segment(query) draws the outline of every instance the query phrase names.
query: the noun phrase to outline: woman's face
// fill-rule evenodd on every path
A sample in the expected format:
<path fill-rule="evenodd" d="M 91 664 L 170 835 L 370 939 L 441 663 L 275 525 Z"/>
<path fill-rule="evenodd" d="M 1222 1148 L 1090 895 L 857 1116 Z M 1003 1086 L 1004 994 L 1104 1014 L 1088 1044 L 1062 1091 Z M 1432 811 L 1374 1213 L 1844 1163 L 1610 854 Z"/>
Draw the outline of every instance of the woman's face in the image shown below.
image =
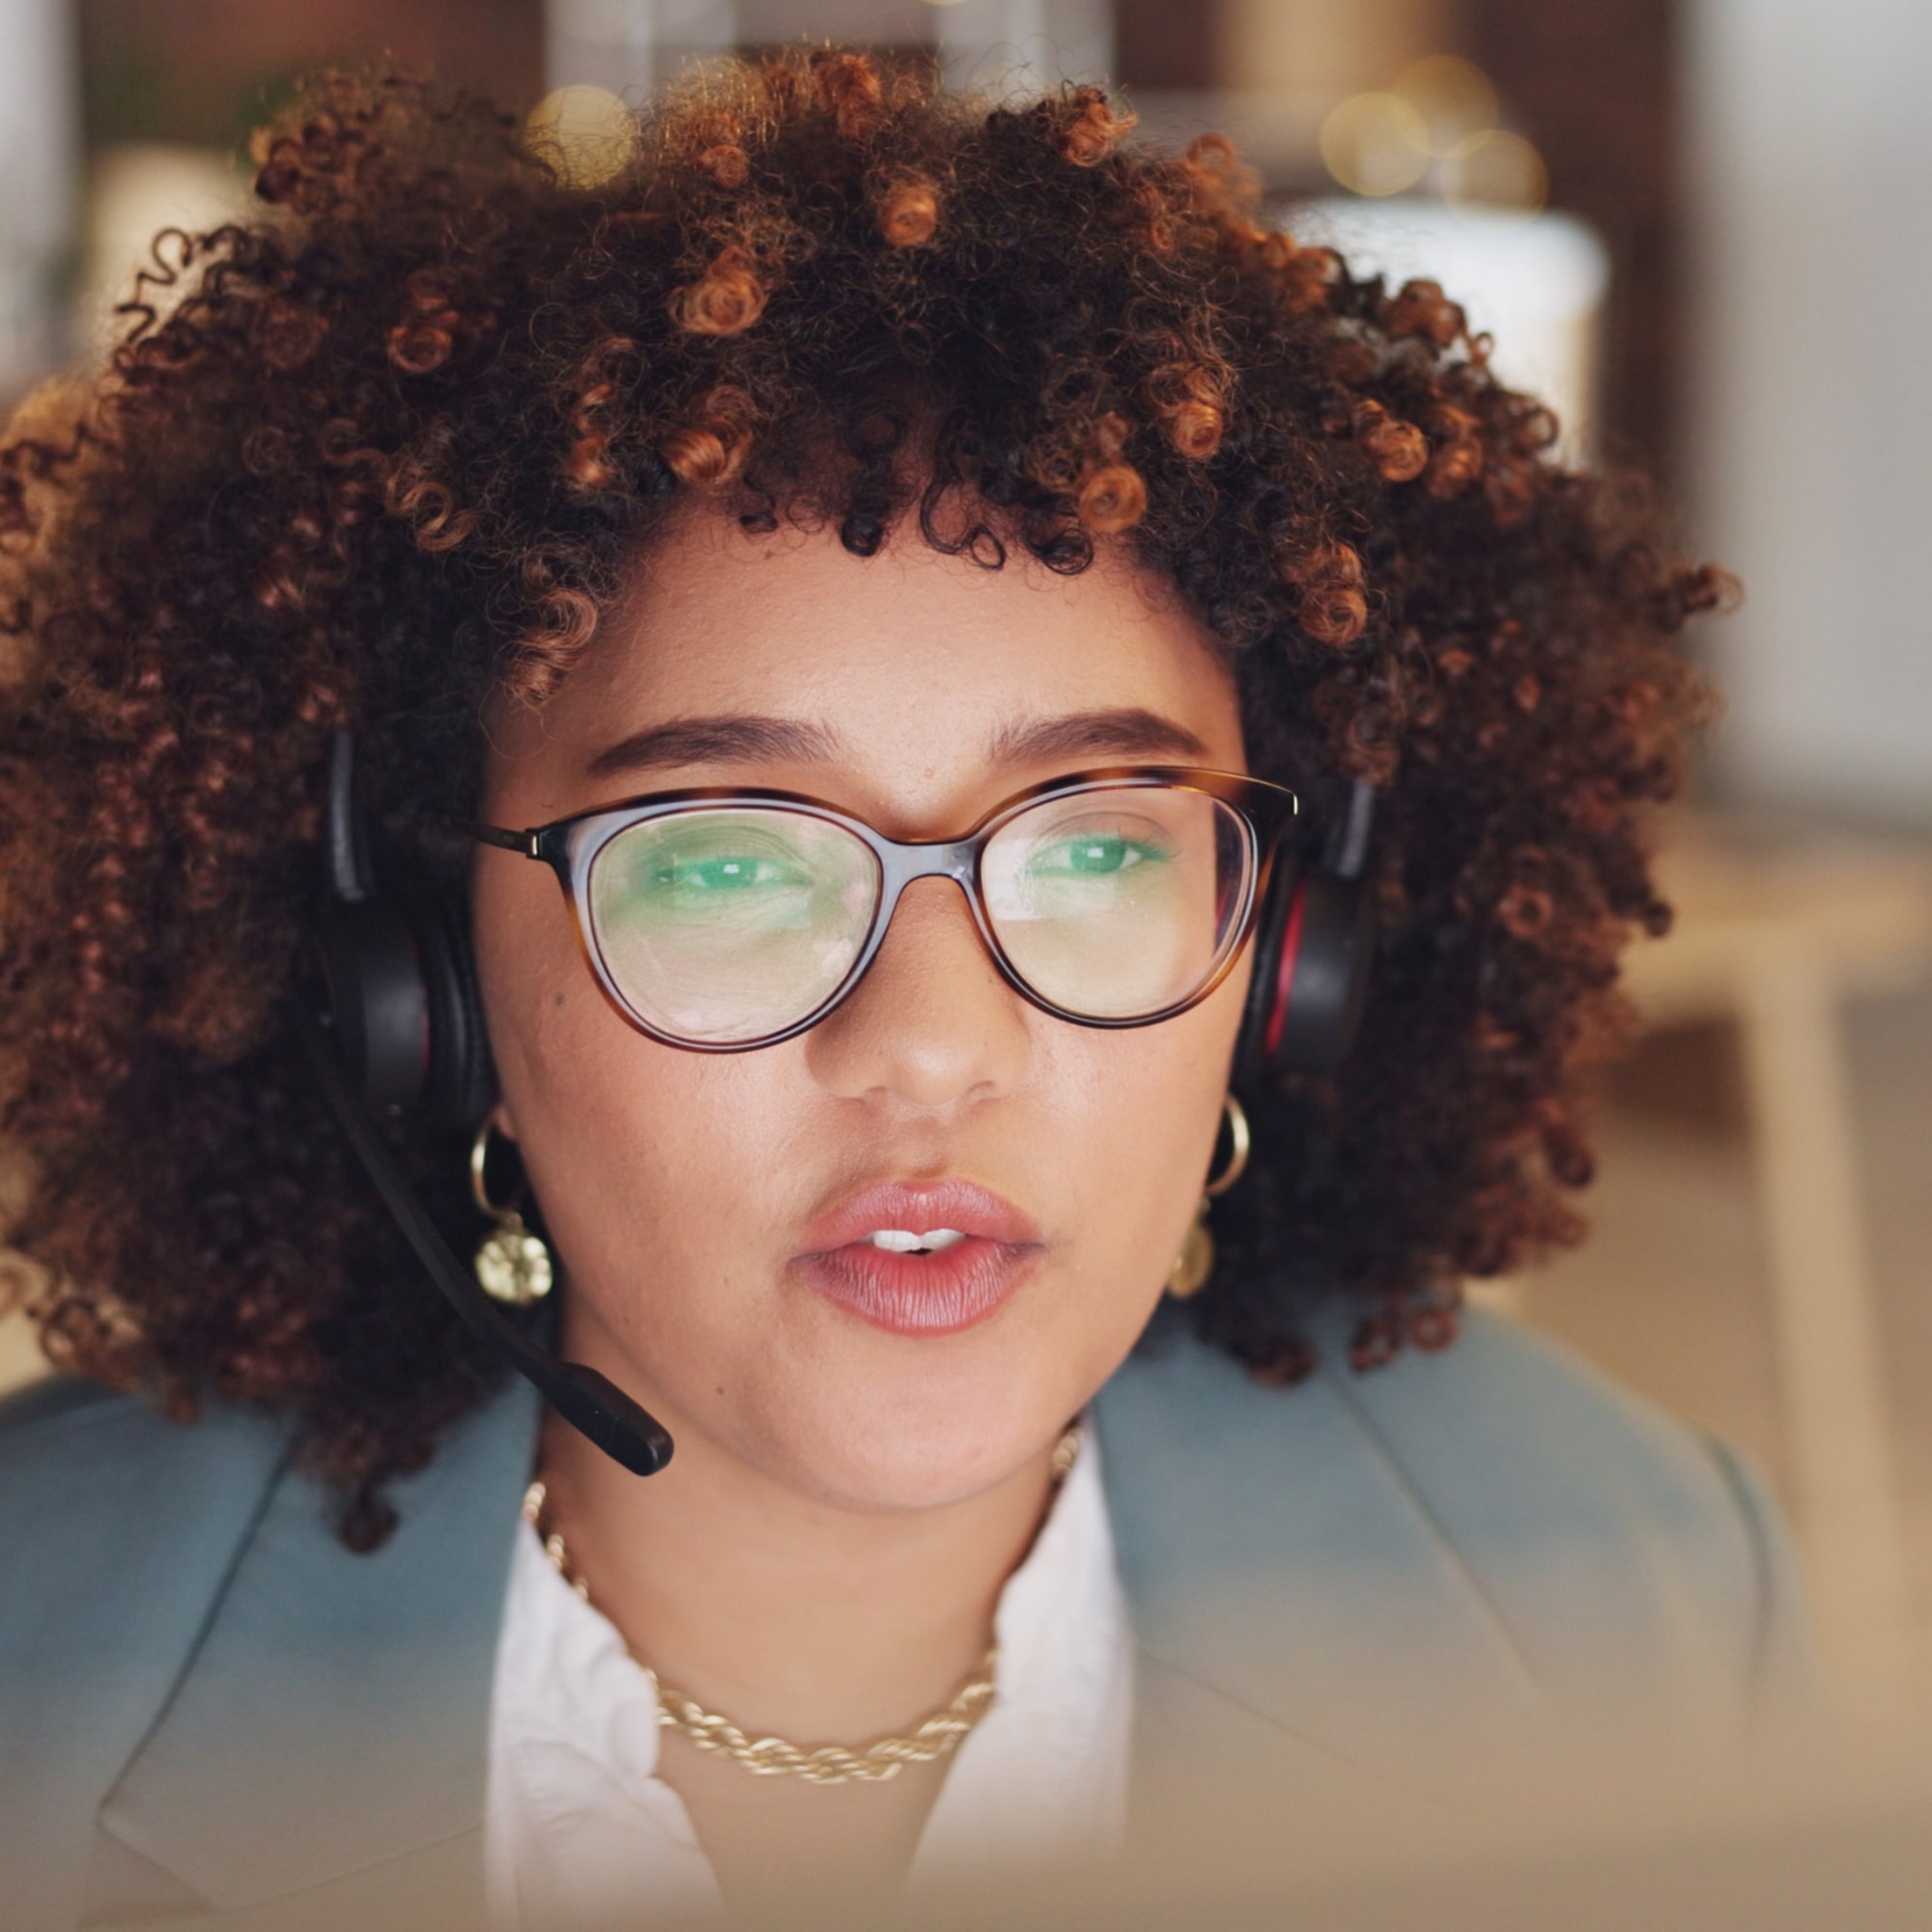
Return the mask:
<path fill-rule="evenodd" d="M 909 886 L 867 976 L 819 1025 L 778 1045 L 724 1056 L 666 1046 L 628 1025 L 593 982 L 554 874 L 511 852 L 483 850 L 473 879 L 478 953 L 503 1111 L 566 1272 L 565 1352 L 605 1371 L 662 1419 L 687 1457 L 724 1455 L 815 1499 L 865 1510 L 948 1503 L 1001 1481 L 1040 1452 L 1121 1362 L 1151 1313 L 1198 1201 L 1215 1132 L 1247 979 L 1246 962 L 1193 1010 L 1151 1027 L 1100 1031 L 1055 1018 L 1020 999 L 994 967 L 958 886 L 939 877 Z M 694 510 L 653 550 L 584 660 L 540 717 L 507 706 L 493 724 L 485 810 L 493 823 L 526 827 L 656 790 L 706 783 L 784 788 L 831 803 L 900 840 L 955 837 L 1022 787 L 1086 767 L 1140 761 L 1245 769 L 1234 685 L 1206 639 L 1164 587 L 1110 548 L 1085 576 L 1062 580 L 1024 560 L 991 573 L 904 536 L 872 560 L 851 557 L 830 533 L 748 536 L 727 517 Z M 945 1256 L 826 1255 L 834 1225 L 864 1191 L 898 1185 L 855 1206 L 857 1218 L 916 1233 L 987 1220 L 968 1270 Z M 641 735 L 700 720 L 707 727 L 643 748 Z M 904 1273 L 939 1263 L 930 1295 Z"/>

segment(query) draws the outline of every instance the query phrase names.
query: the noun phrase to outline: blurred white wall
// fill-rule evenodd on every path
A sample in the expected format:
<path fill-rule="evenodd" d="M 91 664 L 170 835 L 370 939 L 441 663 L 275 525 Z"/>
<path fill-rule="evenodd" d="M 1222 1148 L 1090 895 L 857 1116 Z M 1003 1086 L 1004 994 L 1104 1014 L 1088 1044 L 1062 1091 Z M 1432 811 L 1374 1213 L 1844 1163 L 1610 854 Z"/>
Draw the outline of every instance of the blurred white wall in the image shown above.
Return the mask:
<path fill-rule="evenodd" d="M 92 156 L 81 271 L 72 314 L 71 344 L 85 362 L 99 361 L 125 325 L 113 310 L 135 294 L 137 272 L 151 264 L 158 235 L 171 227 L 194 234 L 258 214 L 246 177 L 221 153 L 175 144 L 140 143 L 106 147 Z M 149 289 L 147 300 L 163 310 L 188 287 L 185 281 L 171 290 Z"/>
<path fill-rule="evenodd" d="M 1738 794 L 1756 801 L 1833 805 L 1909 822 L 1932 822 L 1932 8 L 1918 0 L 1689 0 L 1685 54 L 1693 335 L 1687 414 L 1696 540 L 1746 580 L 1746 610 L 1711 633 L 1731 707 L 1718 745 L 1719 774 Z"/>
<path fill-rule="evenodd" d="M 950 84 L 1026 90 L 1072 79 L 1102 79 L 1110 68 L 1113 48 L 1111 0 L 547 0 L 547 62 L 551 87 L 587 83 L 635 98 L 674 75 L 689 61 L 728 50 L 734 43 L 839 41 L 890 45 L 938 45 Z"/>
<path fill-rule="evenodd" d="M 0 403 L 44 373 L 63 352 L 60 299 L 75 213 L 78 126 L 71 10 L 68 0 L 0 0 Z"/>
<path fill-rule="evenodd" d="M 931 8 L 949 85 L 1023 93 L 1051 87 L 1065 80 L 1102 82 L 1110 77 L 1113 64 L 1113 25 L 1111 0 L 951 0 Z M 810 11 L 810 0 L 801 0 L 802 10 Z"/>
<path fill-rule="evenodd" d="M 1501 382 L 1540 397 L 1555 412 L 1562 433 L 1560 451 L 1567 461 L 1587 461 L 1594 450 L 1601 312 L 1609 277 L 1608 252 L 1591 227 L 1574 216 L 1549 211 L 1527 216 L 1514 212 L 1451 208 L 1443 203 L 1402 197 L 1383 199 L 1333 197 L 1288 209 L 1285 223 L 1299 239 L 1339 248 L 1355 272 L 1380 271 L 1394 288 L 1415 277 L 1435 280 L 1464 310 L 1471 330 L 1494 335 L 1492 365 Z"/>
<path fill-rule="evenodd" d="M 727 51 L 736 34 L 735 9 L 729 0 L 548 0 L 546 11 L 546 56 L 550 87 L 593 84 L 620 94 L 644 93 L 690 58 Z"/>

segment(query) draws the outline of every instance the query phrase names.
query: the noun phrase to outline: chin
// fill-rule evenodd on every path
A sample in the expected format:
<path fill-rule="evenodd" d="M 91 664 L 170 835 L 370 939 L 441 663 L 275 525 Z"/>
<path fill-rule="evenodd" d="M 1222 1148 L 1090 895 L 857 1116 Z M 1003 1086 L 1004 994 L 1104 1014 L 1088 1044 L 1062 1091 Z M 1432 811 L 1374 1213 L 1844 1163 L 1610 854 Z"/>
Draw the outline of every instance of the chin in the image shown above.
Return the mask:
<path fill-rule="evenodd" d="M 1083 1379 L 1047 1350 L 1043 1338 L 1024 1333 L 997 1338 L 973 1332 L 879 1348 L 876 1338 L 818 1357 L 810 1372 L 810 1397 L 788 1394 L 781 1429 L 796 1480 L 832 1501 L 862 1509 L 923 1509 L 962 1501 L 1009 1478 L 1051 1444 L 1087 1399 Z"/>

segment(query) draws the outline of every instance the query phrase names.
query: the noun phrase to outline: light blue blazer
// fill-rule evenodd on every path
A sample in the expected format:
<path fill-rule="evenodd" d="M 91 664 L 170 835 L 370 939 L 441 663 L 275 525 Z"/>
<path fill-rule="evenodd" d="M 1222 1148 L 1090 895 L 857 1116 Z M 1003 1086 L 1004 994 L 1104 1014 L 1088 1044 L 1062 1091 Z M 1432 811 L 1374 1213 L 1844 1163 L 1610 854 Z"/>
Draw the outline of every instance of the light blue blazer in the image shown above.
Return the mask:
<path fill-rule="evenodd" d="M 1457 1776 L 1481 1749 L 1582 1723 L 1611 1705 L 1670 1742 L 1734 1741 L 1810 1694 L 1809 1655 L 1782 1530 L 1755 1481 L 1724 1449 L 1681 1429 L 1543 1340 L 1477 1314 L 1454 1348 L 1356 1377 L 1332 1343 L 1309 1383 L 1273 1392 L 1191 1342 L 1126 1364 L 1095 1405 L 1105 1481 L 1137 1640 L 1134 1799 L 1158 1805 L 1166 1768 L 1197 1758 L 1277 1783 L 1287 1805 L 1355 1787 L 1396 1791 Z M 291 1468 L 284 1428 L 248 1410 L 216 1408 L 189 1430 L 163 1423 L 137 1401 L 57 1380 L 0 1405 L 0 1919 L 9 1932 L 131 1924 L 275 1928 L 482 1922 L 481 1828 L 494 1647 L 538 1416 L 520 1382 L 464 1422 L 400 1495 L 402 1528 L 377 1554 L 353 1557 L 331 1536 L 314 1482 Z"/>

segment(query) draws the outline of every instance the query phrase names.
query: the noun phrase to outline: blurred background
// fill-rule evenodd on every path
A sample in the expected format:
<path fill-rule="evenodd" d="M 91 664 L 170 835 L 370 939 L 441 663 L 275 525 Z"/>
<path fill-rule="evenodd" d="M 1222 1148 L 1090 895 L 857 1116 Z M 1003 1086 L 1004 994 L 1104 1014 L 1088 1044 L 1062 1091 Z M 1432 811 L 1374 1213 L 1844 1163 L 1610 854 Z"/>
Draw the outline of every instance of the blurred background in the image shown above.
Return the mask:
<path fill-rule="evenodd" d="M 1894 0 L 0 0 L 0 404 L 52 370 L 90 358 L 156 230 L 209 222 L 246 203 L 241 140 L 301 69 L 387 55 L 572 128 L 708 52 L 827 37 L 937 60 L 952 80 L 995 89 L 1111 75 L 1157 136 L 1225 129 L 1262 170 L 1283 218 L 1396 275 L 1431 274 L 1495 336 L 1502 370 L 1554 402 L 1577 461 L 1635 460 L 1662 479 L 1690 549 L 1734 567 L 1748 586 L 1744 611 L 1695 639 L 1728 691 L 1729 715 L 1665 854 L 1679 930 L 1635 953 L 1628 978 L 1648 1030 L 1606 1094 L 1593 1241 L 1544 1271 L 1479 1291 L 1755 1457 L 1798 1522 L 1824 1635 L 1847 1689 L 1876 1708 L 1932 1675 L 1932 619 L 1923 542 L 1932 531 L 1931 262 L 1918 207 L 1931 152 L 1932 12 Z M 0 1383 L 38 1372 L 18 1318 L 0 1321 Z"/>

